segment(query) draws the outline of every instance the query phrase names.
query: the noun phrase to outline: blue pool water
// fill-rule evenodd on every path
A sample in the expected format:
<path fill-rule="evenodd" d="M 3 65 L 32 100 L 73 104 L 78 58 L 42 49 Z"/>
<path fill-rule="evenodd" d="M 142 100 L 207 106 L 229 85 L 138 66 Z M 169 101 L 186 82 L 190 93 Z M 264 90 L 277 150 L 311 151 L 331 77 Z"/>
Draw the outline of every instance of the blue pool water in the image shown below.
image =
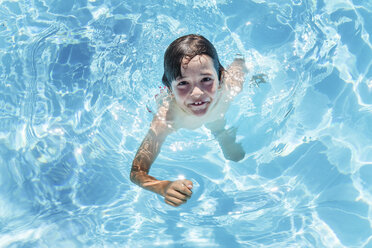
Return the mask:
<path fill-rule="evenodd" d="M 24 1 L 2 0 L 0 7 L 0 247 L 287 247 L 372 247 L 372 2 L 359 0 L 211 0 L 207 1 L 175 0 L 142 1 L 128 0 L 44 0 Z M 246 153 L 245 159 L 237 163 L 225 160 L 217 142 L 206 129 L 182 130 L 169 136 L 151 170 L 152 175 L 160 179 L 174 180 L 182 176 L 194 181 L 194 194 L 186 205 L 176 208 L 166 205 L 160 197 L 131 183 L 129 177 L 131 163 L 152 118 L 146 107 L 154 108 L 162 74 L 163 52 L 172 40 L 187 33 L 199 33 L 211 40 L 218 50 L 222 64 L 227 67 L 237 52 L 245 56 L 250 71 L 242 92 L 234 101 L 226 116 L 228 128 L 236 129 L 238 139 Z M 267 83 L 256 85 L 249 79 L 262 72 L 267 75 Z"/>

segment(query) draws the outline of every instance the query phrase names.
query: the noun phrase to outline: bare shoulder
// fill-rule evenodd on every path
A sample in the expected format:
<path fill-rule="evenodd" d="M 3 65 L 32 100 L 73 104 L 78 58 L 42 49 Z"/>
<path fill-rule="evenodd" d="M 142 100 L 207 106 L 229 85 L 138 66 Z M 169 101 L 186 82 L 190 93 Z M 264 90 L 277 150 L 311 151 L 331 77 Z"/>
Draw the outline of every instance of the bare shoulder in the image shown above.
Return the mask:
<path fill-rule="evenodd" d="M 223 77 L 224 82 L 226 86 L 229 90 L 232 90 L 238 93 L 240 92 L 243 86 L 244 80 L 245 82 L 245 77 L 248 71 L 248 70 L 245 64 L 245 60 L 241 58 L 235 58 L 233 62 L 229 65 L 226 71 L 224 72 Z"/>

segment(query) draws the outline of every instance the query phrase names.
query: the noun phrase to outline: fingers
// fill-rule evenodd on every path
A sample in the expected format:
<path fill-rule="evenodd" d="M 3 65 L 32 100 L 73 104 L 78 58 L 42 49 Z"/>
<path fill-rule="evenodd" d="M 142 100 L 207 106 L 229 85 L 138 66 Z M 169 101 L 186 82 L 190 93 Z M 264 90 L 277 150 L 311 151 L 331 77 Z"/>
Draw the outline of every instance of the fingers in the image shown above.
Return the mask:
<path fill-rule="evenodd" d="M 165 200 L 166 203 L 175 207 L 177 207 L 182 204 L 186 203 L 189 198 L 188 196 L 182 195 L 179 193 L 177 194 L 181 195 L 180 197 L 170 196 L 172 195 L 167 195 L 164 200 Z"/>
<path fill-rule="evenodd" d="M 192 193 L 191 188 L 192 190 L 193 185 L 191 181 L 185 179 L 183 180 L 176 181 L 176 183 L 174 189 L 181 193 L 186 195 L 190 197 L 191 197 Z"/>
<path fill-rule="evenodd" d="M 185 185 L 191 190 L 193 188 L 193 184 L 192 181 L 185 179 L 183 180 L 182 180 L 184 185 Z"/>
<path fill-rule="evenodd" d="M 168 192 L 168 196 L 176 198 L 182 200 L 186 200 L 190 198 L 191 196 L 192 195 L 188 195 L 180 192 L 176 190 L 175 190 Z"/>
<path fill-rule="evenodd" d="M 191 189 L 192 189 L 193 185 L 191 181 L 187 180 L 183 179 L 185 180 L 178 180 L 171 183 L 168 187 L 165 193 L 164 199 L 166 203 L 172 206 L 176 207 L 187 202 L 187 200 L 191 197 L 192 193 Z"/>
<path fill-rule="evenodd" d="M 185 203 L 186 203 L 187 200 L 186 199 L 184 200 L 179 199 L 174 197 L 170 197 L 170 196 L 166 198 L 165 197 L 165 202 L 170 205 L 176 207 L 177 207 Z"/>

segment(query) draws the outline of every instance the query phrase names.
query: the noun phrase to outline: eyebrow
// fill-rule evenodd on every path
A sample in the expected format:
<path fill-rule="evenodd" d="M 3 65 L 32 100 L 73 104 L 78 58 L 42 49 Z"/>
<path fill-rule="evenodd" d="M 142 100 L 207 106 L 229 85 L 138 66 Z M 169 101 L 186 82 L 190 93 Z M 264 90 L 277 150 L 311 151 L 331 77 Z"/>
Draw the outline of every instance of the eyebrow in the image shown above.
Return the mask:
<path fill-rule="evenodd" d="M 214 74 L 207 72 L 203 73 L 201 73 L 198 75 L 205 76 L 210 76 Z M 181 76 L 178 76 L 178 77 L 174 79 L 178 81 L 183 79 L 186 77 Z"/>

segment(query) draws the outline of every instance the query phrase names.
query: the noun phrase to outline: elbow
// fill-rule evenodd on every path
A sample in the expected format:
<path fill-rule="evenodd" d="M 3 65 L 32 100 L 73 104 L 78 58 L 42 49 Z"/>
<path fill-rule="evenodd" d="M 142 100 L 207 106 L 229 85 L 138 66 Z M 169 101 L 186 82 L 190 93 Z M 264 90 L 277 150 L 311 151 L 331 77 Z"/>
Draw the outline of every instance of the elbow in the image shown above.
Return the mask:
<path fill-rule="evenodd" d="M 138 184 L 138 173 L 140 170 L 140 166 L 136 163 L 134 162 L 136 161 L 133 161 L 130 173 L 130 181 L 136 184 Z"/>
<path fill-rule="evenodd" d="M 137 184 L 136 181 L 136 172 L 132 170 L 131 169 L 130 176 L 130 181 L 133 183 Z"/>
<path fill-rule="evenodd" d="M 137 184 L 136 181 L 138 169 L 137 171 L 136 168 L 134 164 L 133 163 L 131 168 L 130 175 L 130 181 L 136 184 Z"/>
<path fill-rule="evenodd" d="M 137 185 L 141 186 L 144 176 L 146 176 L 147 173 L 145 173 L 142 171 L 138 169 L 136 168 L 138 167 L 133 166 L 130 173 L 130 181 Z"/>

